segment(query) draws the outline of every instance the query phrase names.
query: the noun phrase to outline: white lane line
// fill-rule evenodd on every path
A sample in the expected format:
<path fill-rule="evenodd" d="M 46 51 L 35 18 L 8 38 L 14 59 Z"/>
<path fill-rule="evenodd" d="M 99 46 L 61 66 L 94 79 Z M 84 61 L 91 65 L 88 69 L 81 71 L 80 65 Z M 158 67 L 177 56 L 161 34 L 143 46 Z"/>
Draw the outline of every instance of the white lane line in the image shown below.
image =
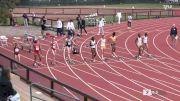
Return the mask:
<path fill-rule="evenodd" d="M 130 81 L 132 81 L 130 79 L 123 75 L 118 72 L 111 67 L 110 65 L 103 61 L 104 65 L 105 64 L 114 71 L 125 78 L 126 79 Z M 97 47 L 96 50 L 96 51 L 99 58 L 101 58 L 97 51 Z M 141 87 L 143 86 L 137 84 L 138 83 L 132 82 L 138 85 L 138 86 L 142 86 Z M 151 97 L 159 100 L 162 100 L 154 97 L 153 97 Z M 99 39 L 98 44 L 100 41 Z M 122 59 L 121 61 L 123 62 Z M 145 88 L 144 86 L 143 88 Z M 121 33 L 121 35 L 122 35 L 122 34 Z"/>
<path fill-rule="evenodd" d="M 141 75 L 149 79 L 154 81 L 155 82 L 160 84 L 166 87 L 174 90 L 178 92 L 179 91 L 171 87 L 166 85 L 154 80 L 148 76 L 140 72 L 133 68 L 131 69 L 133 69 L 141 74 L 143 74 Z M 130 51 L 127 46 L 127 42 L 129 39 L 131 37 L 137 33 L 135 33 L 129 36 L 128 37 L 125 42 L 125 46 L 128 52 L 133 56 L 134 56 Z M 144 63 L 140 60 L 138 61 L 145 65 L 151 68 L 156 71 L 161 73 L 167 76 L 169 76 L 159 71 L 148 65 Z M 130 65 L 129 67 L 131 68 Z M 162 28 L 162 27 L 161 26 L 161 28 Z M 167 97 L 167 99 L 168 99 L 168 98 Z"/>

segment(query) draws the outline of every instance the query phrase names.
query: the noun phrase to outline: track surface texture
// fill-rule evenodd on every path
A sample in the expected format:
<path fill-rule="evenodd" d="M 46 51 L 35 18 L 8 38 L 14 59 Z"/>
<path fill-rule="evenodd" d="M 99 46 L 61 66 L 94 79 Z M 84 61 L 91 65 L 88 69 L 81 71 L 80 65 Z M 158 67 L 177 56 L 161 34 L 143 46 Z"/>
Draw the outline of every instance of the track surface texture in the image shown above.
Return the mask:
<path fill-rule="evenodd" d="M 78 89 L 99 99 L 102 101 L 178 101 L 180 97 L 180 46 L 177 40 L 177 47 L 172 47 L 169 35 L 171 27 L 174 23 L 179 30 L 180 26 L 180 18 L 166 18 L 162 19 L 156 19 L 133 21 L 132 24 L 132 29 L 127 29 L 127 25 L 126 22 L 120 24 L 110 24 L 105 25 L 105 34 L 106 38 L 109 38 L 112 32 L 115 31 L 118 37 L 117 44 L 117 48 L 116 52 L 118 56 L 122 57 L 124 59 L 117 60 L 111 56 L 111 48 L 108 43 L 107 47 L 105 51 L 105 56 L 107 59 L 107 61 L 102 61 L 101 58 L 100 40 L 100 36 L 96 35 L 99 29 L 96 27 L 87 28 L 88 32 L 88 36 L 84 35 L 82 38 L 76 37 L 76 42 L 80 49 L 80 55 L 71 55 L 72 58 L 75 64 L 69 64 L 65 58 L 67 54 L 66 50 L 63 47 L 63 43 L 64 37 L 60 37 L 56 38 L 57 43 L 58 41 L 59 48 L 57 52 L 56 61 L 57 65 L 51 65 L 52 55 L 50 44 L 50 37 L 45 40 L 40 40 L 41 45 L 43 50 L 42 56 L 43 56 L 41 67 L 36 67 L 32 66 L 33 62 L 33 53 L 29 53 L 25 51 L 21 51 L 21 63 L 25 64 L 38 71 Z M 149 57 L 145 55 L 139 60 L 134 59 L 137 54 L 137 49 L 135 43 L 135 39 L 139 32 L 143 36 L 146 31 L 149 36 L 149 53 L 151 54 Z M 88 61 L 91 59 L 91 52 L 89 47 L 89 41 L 92 36 L 95 36 L 97 43 L 97 51 L 96 62 L 92 63 Z M 8 41 L 9 47 L 0 47 L 0 52 L 8 56 L 13 58 L 12 46 L 13 40 L 10 36 Z M 147 96 L 143 95 L 143 89 L 150 89 L 159 93 L 151 96 Z M 35 81 L 42 82 L 46 82 L 38 78 L 33 73 L 30 78 Z M 16 70 L 20 73 L 23 73 L 23 70 Z M 79 96 L 73 95 L 77 97 Z"/>

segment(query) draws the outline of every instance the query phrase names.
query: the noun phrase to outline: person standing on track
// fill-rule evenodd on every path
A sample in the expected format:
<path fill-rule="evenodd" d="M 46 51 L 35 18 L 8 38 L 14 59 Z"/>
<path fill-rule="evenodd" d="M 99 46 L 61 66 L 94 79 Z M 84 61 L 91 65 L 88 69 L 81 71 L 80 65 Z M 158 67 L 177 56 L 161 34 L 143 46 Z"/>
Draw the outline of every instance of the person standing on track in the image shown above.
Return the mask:
<path fill-rule="evenodd" d="M 57 22 L 57 36 L 59 36 L 59 33 L 61 37 L 63 35 L 62 30 L 63 25 L 62 27 L 62 22 L 58 17 Z"/>
<path fill-rule="evenodd" d="M 128 29 L 131 29 L 132 22 L 132 18 L 133 19 L 131 15 L 129 15 L 128 18 L 128 24 L 127 22 L 128 26 Z"/>
<path fill-rule="evenodd" d="M 101 57 L 103 61 L 105 60 L 104 55 L 104 51 L 106 48 L 106 40 L 104 35 L 102 35 L 101 42 L 101 47 L 102 57 Z"/>
<path fill-rule="evenodd" d="M 29 19 L 26 13 L 24 13 L 22 17 L 24 18 L 24 26 L 27 27 L 28 27 L 29 21 Z"/>
<path fill-rule="evenodd" d="M 138 49 L 138 56 L 137 54 L 136 58 L 139 59 L 142 57 L 143 47 L 143 42 L 142 38 L 140 34 L 138 34 L 138 36 L 135 41 L 135 43 Z"/>
<path fill-rule="evenodd" d="M 44 40 L 45 38 L 45 37 L 44 33 L 46 29 L 46 25 L 45 27 L 46 23 L 46 17 L 44 15 L 41 20 L 41 33 Z"/>
<path fill-rule="evenodd" d="M 146 32 L 143 37 L 143 52 L 144 54 L 144 50 L 149 57 L 150 54 L 148 52 L 148 34 Z"/>
<path fill-rule="evenodd" d="M 114 33 L 113 31 L 112 36 L 110 36 L 109 41 L 111 46 L 112 52 L 112 57 L 116 57 L 117 58 L 118 57 L 115 52 L 116 50 L 116 43 L 117 39 L 115 31 Z"/>
<path fill-rule="evenodd" d="M 58 47 L 57 41 L 55 41 L 55 37 L 52 37 L 51 48 L 51 49 L 53 56 L 53 61 L 50 63 L 53 65 L 57 64 L 55 63 L 56 59 L 55 56 L 56 58 L 56 50 Z"/>
<path fill-rule="evenodd" d="M 37 58 L 39 58 L 40 63 L 41 61 L 41 48 L 39 43 L 38 40 L 34 40 L 34 46 L 33 44 L 34 52 L 34 62 L 33 66 L 35 66 L 39 65 L 39 66 L 41 65 L 37 62 Z"/>
<path fill-rule="evenodd" d="M 102 35 L 104 35 L 104 24 L 105 26 L 104 22 L 104 18 L 100 18 L 98 28 L 99 26 L 99 30 L 97 34 L 98 36 L 101 32 Z"/>
<path fill-rule="evenodd" d="M 82 32 L 83 28 L 87 36 L 87 32 L 85 28 L 86 26 L 84 18 L 81 18 L 80 23 L 80 36 L 82 36 Z"/>
<path fill-rule="evenodd" d="M 74 24 L 72 20 L 70 20 L 67 24 L 68 35 L 71 35 L 73 38 L 74 36 L 75 32 L 74 34 L 75 29 Z"/>
<path fill-rule="evenodd" d="M 177 29 L 174 23 L 173 25 L 170 32 L 171 39 L 172 43 L 171 44 L 174 48 L 176 45 L 176 41 L 178 38 L 177 33 Z"/>
<path fill-rule="evenodd" d="M 93 36 L 90 41 L 90 45 L 92 56 L 92 62 L 95 62 L 96 52 L 96 43 L 97 45 L 95 38 Z"/>
<path fill-rule="evenodd" d="M 81 18 L 79 13 L 78 16 L 76 18 L 77 23 L 78 33 L 80 33 L 80 28 Z"/>
<path fill-rule="evenodd" d="M 15 43 L 14 48 L 14 59 L 19 62 L 20 62 L 20 53 L 19 55 L 20 49 L 17 43 Z"/>

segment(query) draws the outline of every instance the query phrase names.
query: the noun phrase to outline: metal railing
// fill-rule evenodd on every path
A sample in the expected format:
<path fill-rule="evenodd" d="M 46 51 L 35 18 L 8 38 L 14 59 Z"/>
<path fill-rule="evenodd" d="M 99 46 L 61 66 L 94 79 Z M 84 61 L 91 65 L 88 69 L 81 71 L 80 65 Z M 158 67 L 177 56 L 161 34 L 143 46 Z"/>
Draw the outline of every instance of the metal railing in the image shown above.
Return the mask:
<path fill-rule="evenodd" d="M 33 95 L 33 90 L 32 90 L 34 86 L 36 88 L 45 90 L 55 93 L 64 97 L 66 97 L 72 100 L 76 101 L 80 101 L 80 99 L 75 98 L 66 94 L 60 92 L 56 90 L 48 88 L 40 84 L 35 83 L 31 83 L 30 86 L 30 101 L 33 101 L 33 99 L 37 99 L 43 101 L 48 101 L 46 99 Z"/>
<path fill-rule="evenodd" d="M 70 92 L 79 99 L 82 101 L 101 101 L 97 99 L 96 98 L 89 95 L 81 91 L 59 81 L 54 79 L 43 73 L 33 69 L 32 68 L 18 62 L 11 58 L 0 53 L 0 64 L 7 68 L 10 67 L 12 73 L 17 75 L 22 79 L 26 81 L 26 83 L 35 84 L 40 84 L 45 87 L 49 89 L 51 89 L 51 91 L 48 91 L 44 89 L 41 89 L 43 87 L 39 87 L 40 89 L 51 96 L 52 97 L 54 97 L 58 99 L 62 99 L 60 101 L 63 99 L 72 99 L 67 96 L 64 97 L 55 93 L 56 91 L 61 92 L 70 96 L 72 96 L 72 95 L 68 93 Z M 69 92 L 68 92 L 63 88 L 66 88 Z M 72 100 L 67 100 L 70 101 Z"/>
<path fill-rule="evenodd" d="M 127 21 L 127 17 L 130 13 L 132 15 L 134 20 L 143 19 L 148 19 L 166 17 L 173 17 L 180 16 L 180 12 L 179 14 L 176 13 L 180 11 L 179 10 L 171 9 L 163 10 L 165 9 L 121 9 L 99 8 L 15 8 L 14 10 L 14 14 L 17 15 L 21 15 L 22 17 L 22 12 L 24 12 L 32 19 L 32 15 L 33 11 L 37 16 L 34 18 L 39 20 L 35 21 L 38 22 L 41 18 L 41 16 L 46 15 L 47 17 L 47 22 L 53 29 L 55 24 L 56 25 L 57 18 L 61 18 L 59 19 L 63 20 L 64 24 L 70 19 L 75 20 L 77 16 L 77 14 L 80 14 L 82 16 L 86 16 L 90 14 L 96 14 L 98 15 L 94 17 L 90 17 L 90 18 L 94 18 L 105 17 L 105 19 L 108 19 L 107 23 L 110 23 L 117 22 L 117 18 L 116 16 L 117 12 L 122 12 L 122 17 L 121 21 Z M 91 25 L 87 20 L 87 25 Z M 33 22 L 30 23 L 34 24 Z M 71 18 L 69 18 L 70 15 Z M 68 15 L 68 19 L 67 18 Z M 30 20 L 32 21 L 34 20 Z M 94 21 L 96 21 L 95 19 Z M 94 23 L 93 21 L 92 23 Z"/>

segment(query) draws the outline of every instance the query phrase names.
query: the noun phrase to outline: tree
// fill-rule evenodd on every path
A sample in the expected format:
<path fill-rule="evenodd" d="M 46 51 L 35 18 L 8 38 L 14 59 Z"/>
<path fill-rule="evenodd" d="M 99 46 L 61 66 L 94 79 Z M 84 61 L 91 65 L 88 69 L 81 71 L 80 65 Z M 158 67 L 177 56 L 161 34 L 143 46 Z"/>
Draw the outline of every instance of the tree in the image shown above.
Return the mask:
<path fill-rule="evenodd" d="M 11 10 L 15 7 L 17 3 L 19 3 L 20 0 L 0 0 L 0 23 L 2 24 L 3 23 L 7 23 L 7 18 L 10 18 L 11 14 L 10 15 L 10 10 Z"/>

